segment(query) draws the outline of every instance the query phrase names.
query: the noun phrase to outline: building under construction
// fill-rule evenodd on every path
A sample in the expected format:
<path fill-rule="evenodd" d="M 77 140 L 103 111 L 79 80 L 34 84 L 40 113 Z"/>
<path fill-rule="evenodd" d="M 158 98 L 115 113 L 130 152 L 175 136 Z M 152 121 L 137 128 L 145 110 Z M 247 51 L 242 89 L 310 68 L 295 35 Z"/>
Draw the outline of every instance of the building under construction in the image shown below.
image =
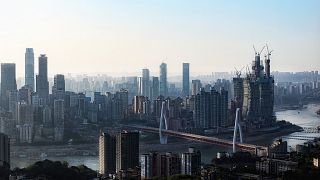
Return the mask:
<path fill-rule="evenodd" d="M 260 58 L 260 55 L 263 49 L 259 52 L 255 52 L 255 59 L 252 63 L 252 71 L 248 70 L 247 74 L 245 78 L 240 78 L 239 72 L 237 78 L 234 78 L 235 98 L 238 102 L 238 104 L 242 110 L 242 118 L 246 129 L 249 130 L 266 127 L 270 127 L 274 124 L 276 119 L 273 111 L 274 101 L 274 79 L 270 72 L 270 59 L 271 53 L 268 48 L 268 53 L 265 57 L 265 66 Z"/>

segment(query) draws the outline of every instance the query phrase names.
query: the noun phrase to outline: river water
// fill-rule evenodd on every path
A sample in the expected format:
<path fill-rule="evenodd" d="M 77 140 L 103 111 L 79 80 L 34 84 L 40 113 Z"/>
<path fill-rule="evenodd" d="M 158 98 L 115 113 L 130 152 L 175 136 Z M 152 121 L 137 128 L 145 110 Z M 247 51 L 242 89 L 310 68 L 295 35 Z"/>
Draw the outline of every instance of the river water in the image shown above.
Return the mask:
<path fill-rule="evenodd" d="M 217 152 L 224 151 L 230 152 L 233 150 L 230 148 L 217 146 L 200 143 L 195 143 L 190 141 L 171 138 L 168 139 L 168 144 L 164 145 L 160 145 L 157 141 L 146 143 L 142 142 L 140 145 L 140 153 L 146 153 L 152 150 L 155 150 L 161 153 L 170 152 L 178 153 L 179 154 L 187 151 L 187 148 L 191 146 L 201 150 L 202 158 L 202 162 L 209 163 L 213 157 L 215 157 Z M 285 120 L 302 127 L 315 127 L 320 125 L 320 116 L 315 113 L 320 108 L 320 104 L 307 104 L 303 109 L 295 110 L 288 110 L 276 112 L 277 120 Z M 83 164 L 94 170 L 98 170 L 98 156 L 67 156 L 65 157 L 45 157 L 48 159 L 55 161 L 67 161 L 71 165 L 79 165 Z M 24 158 L 11 158 L 11 167 L 25 167 L 33 163 L 37 160 L 34 160 Z M 307 141 L 305 140 L 290 139 L 282 138 L 287 141 L 289 149 L 294 149 L 296 144 L 301 144 Z M 311 133 L 295 132 L 296 133 L 289 134 L 285 137 L 305 136 L 314 137 L 320 137 L 320 134 Z"/>
<path fill-rule="evenodd" d="M 288 110 L 284 111 L 276 112 L 277 119 L 280 120 L 285 120 L 302 127 L 310 128 L 314 128 L 320 126 L 320 116 L 316 114 L 316 111 L 320 109 L 320 104 L 307 104 L 309 105 L 305 105 L 302 109 L 294 110 Z M 311 137 L 320 137 L 320 133 L 311 133 L 299 132 L 295 132 L 287 136 L 288 138 L 285 137 L 282 139 L 288 142 L 288 149 L 291 150 L 295 150 L 296 145 L 298 144 L 302 144 L 308 141 L 309 140 L 301 140 L 304 139 L 312 139 Z M 309 137 L 311 138 L 296 138 L 297 136 L 302 137 Z"/>

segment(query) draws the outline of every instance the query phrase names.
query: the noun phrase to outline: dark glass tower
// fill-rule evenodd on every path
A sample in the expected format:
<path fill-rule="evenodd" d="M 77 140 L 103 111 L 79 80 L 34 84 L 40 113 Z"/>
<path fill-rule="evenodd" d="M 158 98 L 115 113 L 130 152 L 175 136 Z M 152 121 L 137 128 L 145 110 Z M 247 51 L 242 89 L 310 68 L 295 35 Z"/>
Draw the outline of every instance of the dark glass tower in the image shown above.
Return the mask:
<path fill-rule="evenodd" d="M 9 95 L 11 91 L 15 91 L 17 90 L 16 77 L 16 71 L 15 64 L 13 63 L 2 63 L 1 66 L 1 105 L 3 109 L 8 111 L 9 109 Z"/>
<path fill-rule="evenodd" d="M 41 54 L 39 58 L 39 72 L 37 76 L 36 77 L 36 92 L 38 93 L 41 104 L 44 105 L 48 104 L 49 96 L 49 84 L 48 79 L 47 62 L 47 57 L 45 54 Z"/>
<path fill-rule="evenodd" d="M 182 81 L 183 85 L 183 89 L 182 91 L 184 96 L 189 96 L 190 87 L 189 72 L 189 63 L 183 63 L 183 83 Z"/>

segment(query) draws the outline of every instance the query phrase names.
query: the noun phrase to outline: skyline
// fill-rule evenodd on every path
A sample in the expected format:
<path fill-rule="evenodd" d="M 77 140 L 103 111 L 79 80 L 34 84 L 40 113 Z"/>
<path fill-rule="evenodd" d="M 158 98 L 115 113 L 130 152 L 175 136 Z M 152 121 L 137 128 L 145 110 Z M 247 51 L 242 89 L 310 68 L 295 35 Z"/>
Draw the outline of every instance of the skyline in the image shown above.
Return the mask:
<path fill-rule="evenodd" d="M 163 62 L 168 63 L 168 76 L 182 74 L 182 62 L 190 63 L 190 76 L 224 71 L 229 72 L 241 67 L 254 59 L 253 43 L 258 50 L 267 42 L 270 48 L 275 50 L 271 58 L 272 70 L 277 71 L 293 71 L 318 70 L 313 67 L 319 67 L 320 45 L 320 12 L 316 12 L 320 2 L 316 1 L 301 2 L 297 1 L 268 2 L 254 1 L 227 1 L 221 2 L 213 1 L 173 1 L 138 1 L 134 3 L 129 1 L 67 1 L 37 1 L 25 2 L 11 1 L 2 3 L 0 10 L 0 20 L 3 24 L 0 29 L 0 37 L 4 43 L 0 43 L 0 63 L 16 63 L 17 71 L 17 77 L 22 77 L 24 73 L 24 58 L 25 48 L 34 47 L 35 61 L 35 70 L 38 69 L 38 58 L 40 54 L 48 54 L 48 74 L 77 74 L 81 73 L 128 74 L 132 73 L 141 74 L 142 68 L 148 68 L 151 75 L 159 75 L 159 65 Z M 271 13 L 262 13 L 268 9 Z"/>

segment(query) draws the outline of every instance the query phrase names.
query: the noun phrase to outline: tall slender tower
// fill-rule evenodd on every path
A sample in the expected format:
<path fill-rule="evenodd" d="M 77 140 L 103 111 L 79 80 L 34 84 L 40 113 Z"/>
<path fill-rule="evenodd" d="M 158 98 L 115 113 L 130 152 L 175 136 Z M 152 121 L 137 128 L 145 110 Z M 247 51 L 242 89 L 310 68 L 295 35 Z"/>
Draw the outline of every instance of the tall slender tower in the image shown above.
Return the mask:
<path fill-rule="evenodd" d="M 38 93 L 40 101 L 42 102 L 42 105 L 48 104 L 49 96 L 49 84 L 48 79 L 47 62 L 47 57 L 45 54 L 41 54 L 39 58 L 39 72 L 37 76 L 36 77 L 36 92 Z"/>
<path fill-rule="evenodd" d="M 149 69 L 142 69 L 142 80 L 141 85 L 142 85 L 141 89 L 142 93 L 141 93 L 142 95 L 150 98 L 150 76 Z"/>
<path fill-rule="evenodd" d="M 183 91 L 182 91 L 184 96 L 189 96 L 190 87 L 189 72 L 189 63 L 183 63 Z"/>
<path fill-rule="evenodd" d="M 101 131 L 100 133 L 99 140 L 99 173 L 103 175 L 107 175 L 110 174 L 115 173 L 116 169 L 116 138 L 107 133 L 105 133 Z"/>
<path fill-rule="evenodd" d="M 34 53 L 33 48 L 26 48 L 25 57 L 25 85 L 29 86 L 33 91 L 34 89 Z"/>
<path fill-rule="evenodd" d="M 157 77 L 152 77 L 152 85 L 151 96 L 151 100 L 152 102 L 157 99 L 157 98 L 159 95 L 159 78 Z"/>
<path fill-rule="evenodd" d="M 167 80 L 167 65 L 166 63 L 162 63 L 160 66 L 160 95 L 165 96 L 169 95 L 166 93 L 168 93 Z"/>
<path fill-rule="evenodd" d="M 17 90 L 16 77 L 16 71 L 15 64 L 13 63 L 1 63 L 1 104 L 2 108 L 8 111 L 9 109 L 9 96 L 11 91 L 15 91 Z"/>

